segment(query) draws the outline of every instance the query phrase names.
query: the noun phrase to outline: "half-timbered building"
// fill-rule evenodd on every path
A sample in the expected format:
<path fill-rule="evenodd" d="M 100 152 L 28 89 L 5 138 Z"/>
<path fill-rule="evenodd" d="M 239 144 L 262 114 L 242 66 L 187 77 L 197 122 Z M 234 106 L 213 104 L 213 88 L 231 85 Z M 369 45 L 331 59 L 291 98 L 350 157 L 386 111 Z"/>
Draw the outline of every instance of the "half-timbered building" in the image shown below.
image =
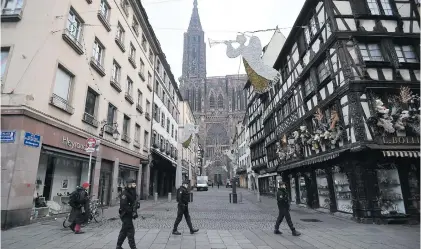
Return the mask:
<path fill-rule="evenodd" d="M 281 50 L 274 66 L 283 75 L 271 91 L 249 102 L 251 149 L 251 158 L 253 169 L 264 173 L 277 172 L 288 184 L 292 203 L 328 211 L 348 214 L 361 222 L 380 222 L 396 219 L 419 218 L 420 204 L 419 190 L 420 166 L 419 156 L 420 134 L 420 107 L 419 100 L 420 78 L 420 22 L 419 9 L 415 0 L 307 0 Z M 266 149 L 259 153 L 261 145 Z"/>

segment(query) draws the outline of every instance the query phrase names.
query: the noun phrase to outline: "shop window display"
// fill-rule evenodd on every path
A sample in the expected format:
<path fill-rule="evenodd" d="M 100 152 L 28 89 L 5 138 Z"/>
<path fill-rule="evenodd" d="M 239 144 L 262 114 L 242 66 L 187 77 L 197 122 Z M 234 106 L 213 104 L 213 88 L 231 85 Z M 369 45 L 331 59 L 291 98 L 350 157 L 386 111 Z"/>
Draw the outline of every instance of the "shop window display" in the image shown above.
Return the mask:
<path fill-rule="evenodd" d="M 378 169 L 377 172 L 378 181 L 380 192 L 379 204 L 381 209 L 381 215 L 390 215 L 405 214 L 405 209 L 399 177 L 399 175 L 395 165 L 394 164 L 390 164 L 386 166 L 382 166 L 382 169 Z"/>
<path fill-rule="evenodd" d="M 352 196 L 351 192 L 350 185 L 347 175 L 341 171 L 340 167 L 336 166 L 333 169 L 333 173 L 334 187 L 336 199 L 337 207 L 338 211 L 346 212 L 347 213 L 351 213 L 353 212 L 352 207 Z"/>
<path fill-rule="evenodd" d="M 291 198 L 291 203 L 295 203 L 296 201 L 296 191 L 295 178 L 290 178 L 290 182 Z"/>
<path fill-rule="evenodd" d="M 409 182 L 410 196 L 409 201 L 411 201 L 413 206 L 417 208 L 418 212 L 420 212 L 420 187 L 419 182 L 416 175 L 416 169 L 412 169 L 414 170 L 410 171 L 408 177 L 409 175 L 408 182 Z M 412 165 L 411 164 L 411 168 L 416 166 Z"/>
<path fill-rule="evenodd" d="M 305 179 L 302 175 L 299 179 L 299 183 L 300 199 L 300 203 L 303 204 L 307 204 L 307 191 L 306 186 Z"/>
<path fill-rule="evenodd" d="M 330 209 L 330 205 L 329 190 L 328 186 L 327 177 L 325 170 L 319 169 L 317 170 L 316 171 L 316 179 L 318 192 L 319 202 L 319 206 L 322 208 Z"/>

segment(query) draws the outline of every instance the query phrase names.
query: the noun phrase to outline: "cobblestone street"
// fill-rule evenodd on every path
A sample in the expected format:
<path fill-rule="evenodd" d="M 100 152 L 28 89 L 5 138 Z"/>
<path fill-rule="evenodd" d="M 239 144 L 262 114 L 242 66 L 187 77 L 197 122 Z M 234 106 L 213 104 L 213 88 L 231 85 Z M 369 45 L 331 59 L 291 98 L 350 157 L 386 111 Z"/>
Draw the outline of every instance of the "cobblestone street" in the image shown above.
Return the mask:
<path fill-rule="evenodd" d="M 243 196 L 242 203 L 234 205 L 229 203 L 228 196 L 230 189 L 220 188 L 219 191 L 216 187 L 206 192 L 194 192 L 194 200 L 189 207 L 194 226 L 201 230 L 196 234 L 191 236 L 184 219 L 181 223 L 179 229 L 183 234 L 179 236 L 170 235 L 176 214 L 176 204 L 174 200 L 170 203 L 163 199 L 156 204 L 151 201 L 143 202 L 139 213 L 141 217 L 135 221 L 137 247 L 144 249 L 162 249 L 167 248 L 190 249 L 198 248 L 202 249 L 221 248 L 234 249 L 247 248 L 251 249 L 318 248 L 353 249 L 357 248 L 382 249 L 394 248 L 399 249 L 420 248 L 419 226 L 391 225 L 367 225 L 302 208 L 292 208 L 291 214 L 295 227 L 303 234 L 299 237 L 293 237 L 285 222 L 281 226 L 282 235 L 273 235 L 273 228 L 277 213 L 275 200 L 267 197 L 262 197 L 262 202 L 257 203 L 255 195 L 245 190 L 239 190 Z M 114 249 L 121 223 L 117 216 L 117 208 L 113 207 L 105 211 L 106 219 L 102 224 L 92 224 L 84 228 L 85 234 L 75 235 L 69 230 L 62 227 L 63 218 L 29 225 L 8 230 L 1 233 L 3 249 L 51 249 L 72 248 L 76 249 L 93 248 Z M 126 240 L 122 248 L 129 248 Z M 305 222 L 306 218 L 316 222 Z"/>

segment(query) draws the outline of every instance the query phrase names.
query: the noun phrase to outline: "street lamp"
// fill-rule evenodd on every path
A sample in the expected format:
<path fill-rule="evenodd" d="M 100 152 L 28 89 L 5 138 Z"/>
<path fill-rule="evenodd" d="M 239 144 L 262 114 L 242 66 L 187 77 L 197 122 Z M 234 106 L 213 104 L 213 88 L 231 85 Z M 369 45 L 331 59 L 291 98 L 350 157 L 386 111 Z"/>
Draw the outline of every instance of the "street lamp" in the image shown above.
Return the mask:
<path fill-rule="evenodd" d="M 118 126 L 117 122 L 112 123 L 110 124 L 105 120 L 100 123 L 103 125 L 101 129 L 100 130 L 99 136 L 102 137 L 103 137 L 104 131 L 106 126 L 112 129 L 112 135 L 114 140 L 117 141 L 120 134 L 117 129 L 118 127 Z"/>

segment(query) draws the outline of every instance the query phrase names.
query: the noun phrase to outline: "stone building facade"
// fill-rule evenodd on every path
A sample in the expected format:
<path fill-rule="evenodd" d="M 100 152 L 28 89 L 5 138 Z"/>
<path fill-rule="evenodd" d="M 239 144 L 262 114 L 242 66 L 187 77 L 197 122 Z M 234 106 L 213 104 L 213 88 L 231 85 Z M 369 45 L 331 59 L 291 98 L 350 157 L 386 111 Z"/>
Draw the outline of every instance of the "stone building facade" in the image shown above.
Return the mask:
<path fill-rule="evenodd" d="M 199 134 L 200 140 L 199 142 L 204 149 L 204 174 L 208 175 L 210 180 L 224 184 L 229 177 L 229 164 L 224 152 L 229 149 L 233 137 L 235 132 L 235 125 L 243 119 L 247 105 L 246 102 L 246 96 L 243 90 L 244 85 L 247 79 L 247 75 L 230 75 L 214 77 L 206 77 L 206 45 L 204 41 L 204 33 L 201 24 L 197 6 L 197 1 L 195 0 L 192 14 L 189 26 L 187 31 L 184 35 L 184 45 L 182 75 L 180 79 L 180 90 L 184 99 L 188 101 L 192 109 L 194 117 L 200 126 Z"/>

